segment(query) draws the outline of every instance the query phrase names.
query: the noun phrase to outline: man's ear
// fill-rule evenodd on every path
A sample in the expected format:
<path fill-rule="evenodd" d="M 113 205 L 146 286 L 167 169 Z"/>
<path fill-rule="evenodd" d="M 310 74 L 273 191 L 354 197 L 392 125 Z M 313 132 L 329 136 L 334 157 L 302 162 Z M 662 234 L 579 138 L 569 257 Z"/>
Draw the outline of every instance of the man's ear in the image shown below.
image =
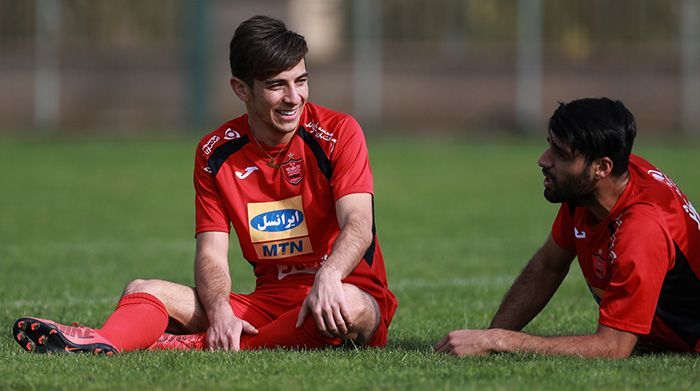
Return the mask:
<path fill-rule="evenodd" d="M 597 159 L 593 162 L 594 170 L 594 179 L 602 179 L 611 175 L 614 165 L 613 161 L 608 157 L 604 157 Z"/>
<path fill-rule="evenodd" d="M 230 80 L 230 85 L 234 93 L 238 96 L 240 100 L 244 102 L 248 102 L 251 98 L 251 92 L 250 88 L 247 83 L 240 79 L 233 76 Z"/>

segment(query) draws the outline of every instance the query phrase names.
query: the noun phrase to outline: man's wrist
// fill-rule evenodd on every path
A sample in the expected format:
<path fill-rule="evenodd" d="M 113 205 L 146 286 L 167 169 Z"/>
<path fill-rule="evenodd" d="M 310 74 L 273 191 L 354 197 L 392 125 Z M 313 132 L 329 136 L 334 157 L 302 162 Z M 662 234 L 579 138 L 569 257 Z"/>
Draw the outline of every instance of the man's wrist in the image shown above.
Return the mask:
<path fill-rule="evenodd" d="M 338 281 L 342 280 L 343 276 L 339 271 L 327 264 L 326 264 L 320 268 L 316 276 L 316 280 L 323 281 Z"/>
<path fill-rule="evenodd" d="M 208 317 L 211 321 L 215 318 L 217 318 L 223 315 L 234 315 L 231 307 L 228 301 L 218 301 L 207 306 L 206 311 Z"/>
<path fill-rule="evenodd" d="M 507 348 L 507 339 L 508 331 L 500 328 L 495 328 L 491 329 L 488 329 L 488 336 L 487 340 L 488 344 L 488 347 L 491 352 L 506 352 Z"/>

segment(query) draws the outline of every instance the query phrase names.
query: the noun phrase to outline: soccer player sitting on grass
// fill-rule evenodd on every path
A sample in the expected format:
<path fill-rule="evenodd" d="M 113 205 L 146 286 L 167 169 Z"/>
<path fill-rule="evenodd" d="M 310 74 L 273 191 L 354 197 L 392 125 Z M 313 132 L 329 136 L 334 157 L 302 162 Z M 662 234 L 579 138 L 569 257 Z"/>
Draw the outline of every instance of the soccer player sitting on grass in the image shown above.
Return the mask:
<path fill-rule="evenodd" d="M 247 114 L 227 122 L 201 139 L 196 151 L 194 173 L 196 220 L 195 288 L 161 280 L 134 280 L 128 284 L 116 308 L 100 329 L 62 325 L 49 320 L 27 317 L 16 320 L 12 335 L 25 350 L 43 353 L 55 351 L 113 353 L 144 349 L 197 349 L 230 350 L 285 347 L 309 349 L 340 345 L 345 340 L 370 346 L 384 346 L 389 325 L 398 303 L 387 285 L 383 259 L 375 233 L 373 209 L 373 183 L 364 136 L 358 123 L 350 116 L 307 102 L 308 88 L 305 61 L 307 46 L 303 37 L 291 31 L 280 20 L 258 16 L 241 23 L 230 44 L 231 88 L 245 106 Z M 250 294 L 232 293 L 227 257 L 230 225 L 234 228 L 245 259 L 252 265 L 256 278 L 256 289 Z"/>
<path fill-rule="evenodd" d="M 662 350 L 700 352 L 700 218 L 697 211 L 675 183 L 660 170 L 642 158 L 631 154 L 636 128 L 633 116 L 621 102 L 602 98 L 577 100 L 559 106 L 549 121 L 548 147 L 538 161 L 544 175 L 544 196 L 549 202 L 562 203 L 548 239 L 532 258 L 510 288 L 487 330 L 459 330 L 451 332 L 435 345 L 438 351 L 458 355 L 480 355 L 492 352 L 528 352 L 544 354 L 618 358 L 628 357 L 637 344 L 641 352 Z M 546 305 L 565 277 L 575 256 L 599 308 L 598 330 L 592 335 L 541 337 L 520 332 Z"/>

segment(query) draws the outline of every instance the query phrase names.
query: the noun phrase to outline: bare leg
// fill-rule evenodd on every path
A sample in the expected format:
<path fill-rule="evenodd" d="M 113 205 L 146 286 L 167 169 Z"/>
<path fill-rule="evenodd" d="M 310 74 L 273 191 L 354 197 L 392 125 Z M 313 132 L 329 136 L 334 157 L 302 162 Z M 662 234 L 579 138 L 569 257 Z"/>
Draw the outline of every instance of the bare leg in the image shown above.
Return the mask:
<path fill-rule="evenodd" d="M 198 299 L 196 291 L 194 288 L 168 281 L 154 279 L 148 280 L 138 279 L 129 283 L 125 289 L 123 295 L 135 293 L 147 293 L 154 296 L 164 303 L 169 316 L 169 323 L 166 331 L 177 334 L 205 332 L 209 324 L 205 311 Z"/>
<path fill-rule="evenodd" d="M 346 298 L 350 304 L 350 315 L 352 320 L 352 324 L 348 330 L 347 338 L 352 340 L 358 344 L 365 344 L 370 341 L 379 324 L 381 318 L 379 308 L 377 302 L 366 292 L 351 284 L 343 284 L 343 288 L 346 294 Z"/>

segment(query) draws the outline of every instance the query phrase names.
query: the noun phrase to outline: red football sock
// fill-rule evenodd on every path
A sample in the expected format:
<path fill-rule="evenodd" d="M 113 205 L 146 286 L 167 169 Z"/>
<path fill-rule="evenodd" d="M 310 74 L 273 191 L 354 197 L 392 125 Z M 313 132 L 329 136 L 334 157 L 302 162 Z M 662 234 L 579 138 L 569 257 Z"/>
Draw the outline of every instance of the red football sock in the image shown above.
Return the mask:
<path fill-rule="evenodd" d="M 241 350 L 249 350 L 280 347 L 314 349 L 329 346 L 337 346 L 343 343 L 341 339 L 324 337 L 317 328 L 314 318 L 310 314 L 300 328 L 295 327 L 300 307 L 283 314 L 278 318 L 262 327 L 258 328 L 258 335 L 242 334 L 240 342 Z M 180 335 L 164 334 L 149 349 L 154 350 L 199 350 L 206 349 L 206 333 Z"/>
<path fill-rule="evenodd" d="M 104 323 L 99 333 L 113 344 L 122 352 L 148 348 L 160 337 L 167 328 L 169 317 L 164 304 L 158 298 L 146 293 L 133 293 L 122 297 L 115 310 Z"/>
<path fill-rule="evenodd" d="M 337 346 L 342 343 L 342 339 L 325 337 L 318 329 L 312 314 L 308 315 L 301 327 L 296 328 L 296 322 L 301 306 L 283 314 L 278 318 L 262 327 L 258 328 L 258 335 L 244 334 L 241 339 L 241 349 L 248 350 L 264 348 L 271 348 L 280 347 L 313 349 L 320 348 L 327 346 Z"/>

